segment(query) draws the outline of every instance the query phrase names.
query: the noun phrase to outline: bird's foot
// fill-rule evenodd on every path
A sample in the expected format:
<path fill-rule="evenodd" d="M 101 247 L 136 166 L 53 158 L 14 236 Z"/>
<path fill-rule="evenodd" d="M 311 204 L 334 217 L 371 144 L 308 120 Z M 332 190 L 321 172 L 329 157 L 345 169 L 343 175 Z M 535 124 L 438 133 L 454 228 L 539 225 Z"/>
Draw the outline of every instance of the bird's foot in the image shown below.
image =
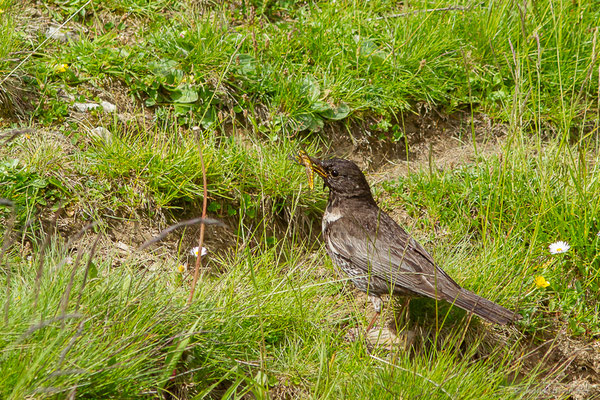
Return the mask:
<path fill-rule="evenodd" d="M 377 312 L 376 313 L 373 317 L 368 326 L 366 329 L 366 333 L 368 334 L 368 333 L 373 327 L 378 318 L 379 318 L 380 314 L 381 313 Z"/>

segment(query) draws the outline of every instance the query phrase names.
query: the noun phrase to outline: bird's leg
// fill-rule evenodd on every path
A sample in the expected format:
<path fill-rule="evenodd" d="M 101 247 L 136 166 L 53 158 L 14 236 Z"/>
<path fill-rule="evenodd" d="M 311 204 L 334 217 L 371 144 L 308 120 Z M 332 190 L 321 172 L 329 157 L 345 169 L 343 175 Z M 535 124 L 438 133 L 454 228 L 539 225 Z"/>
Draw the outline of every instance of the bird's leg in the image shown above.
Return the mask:
<path fill-rule="evenodd" d="M 367 333 L 371 330 L 379 316 L 380 316 L 380 313 L 376 313 L 373 317 L 368 326 L 366 330 L 366 334 Z"/>
<path fill-rule="evenodd" d="M 408 323 L 409 319 L 409 306 L 411 298 L 411 297 L 407 296 L 402 298 L 399 312 L 395 315 L 399 316 L 400 327 L 403 327 Z"/>
<path fill-rule="evenodd" d="M 408 323 L 408 322 L 410 318 L 410 307 L 411 297 L 407 297 L 405 302 L 404 311 L 405 324 Z"/>
<path fill-rule="evenodd" d="M 375 296 L 369 295 L 369 297 L 372 303 L 375 310 L 375 314 L 371 321 L 370 322 L 366 330 L 367 333 L 371 330 L 376 321 L 380 315 L 382 307 L 383 302 L 379 296 Z"/>

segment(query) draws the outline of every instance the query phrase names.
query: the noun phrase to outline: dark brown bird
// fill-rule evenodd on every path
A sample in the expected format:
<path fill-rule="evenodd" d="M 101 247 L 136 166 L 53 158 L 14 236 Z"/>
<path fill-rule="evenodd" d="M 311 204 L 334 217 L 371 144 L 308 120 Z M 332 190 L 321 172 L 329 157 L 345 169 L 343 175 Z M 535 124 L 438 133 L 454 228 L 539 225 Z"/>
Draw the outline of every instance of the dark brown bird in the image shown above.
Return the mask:
<path fill-rule="evenodd" d="M 357 165 L 350 161 L 336 158 L 327 160 L 319 160 L 302 153 L 297 159 L 322 177 L 329 190 L 328 204 L 322 220 L 322 231 L 328 254 L 339 268 L 348 275 L 358 289 L 368 294 L 378 314 L 381 309 L 382 301 L 380 296 L 387 294 L 406 296 L 423 296 L 448 302 L 495 323 L 506 324 L 521 318 L 518 314 L 459 286 L 450 276 L 437 266 L 429 253 L 387 214 L 380 209 L 374 200 L 367 180 Z M 374 319 L 368 329 L 373 325 Z"/>

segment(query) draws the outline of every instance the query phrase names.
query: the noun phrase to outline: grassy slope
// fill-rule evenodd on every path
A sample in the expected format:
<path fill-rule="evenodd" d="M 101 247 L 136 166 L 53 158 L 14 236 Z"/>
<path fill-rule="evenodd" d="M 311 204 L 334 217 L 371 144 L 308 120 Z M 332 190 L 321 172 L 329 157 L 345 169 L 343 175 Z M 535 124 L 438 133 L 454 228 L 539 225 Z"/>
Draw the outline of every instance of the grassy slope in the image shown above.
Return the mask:
<path fill-rule="evenodd" d="M 584 4 L 542 2 L 527 10 L 506 2 L 460 11 L 420 13 L 368 22 L 369 18 L 405 11 L 389 1 L 298 3 L 284 1 L 197 9 L 173 0 L 153 3 L 132 0 L 97 3 L 83 23 L 90 28 L 81 40 L 66 44 L 50 43 L 18 73 L 40 96 L 31 120 L 45 128 L 20 137 L 2 148 L 0 196 L 16 202 L 17 228 L 60 199 L 82 219 L 101 219 L 101 214 L 158 216 L 170 208 L 193 208 L 201 196 L 198 142 L 206 156 L 212 211 L 223 216 L 237 211 L 243 225 L 252 225 L 257 215 L 271 216 L 283 210 L 315 216 L 322 204 L 323 192 L 306 193 L 302 171 L 292 167 L 286 156 L 301 145 L 294 128 L 319 129 L 325 122 L 341 118 L 349 125 L 368 116 L 376 121 L 373 132 L 397 140 L 403 132 L 394 115 L 422 100 L 447 110 L 475 106 L 507 122 L 510 131 L 502 158 L 480 158 L 472 165 L 451 172 L 423 171 L 383 186 L 395 207 L 402 202 L 422 233 L 441 225 L 452 234 L 426 242 L 442 265 L 464 285 L 504 305 L 518 307 L 526 318 L 520 328 L 532 338 L 555 334 L 565 324 L 570 335 L 598 336 L 599 227 L 598 178 L 593 140 L 577 141 L 595 122 L 597 111 L 596 41 L 598 12 Z M 343 340 L 349 326 L 364 327 L 364 311 L 337 281 L 322 250 L 308 257 L 305 245 L 283 241 L 268 245 L 259 235 L 257 248 L 241 247 L 234 255 L 214 255 L 214 275 L 204 275 L 194 307 L 184 308 L 189 282 L 168 260 L 148 269 L 133 256 L 122 268 L 112 268 L 110 257 L 96 256 L 84 282 L 85 263 L 61 264 L 65 256 L 91 253 L 83 242 L 75 252 L 55 240 L 47 249 L 38 279 L 39 251 L 29 261 L 19 247 L 10 248 L 2 277 L 8 290 L 0 295 L 7 308 L 3 329 L 1 398 L 18 398 L 69 393 L 91 397 L 151 397 L 159 391 L 175 391 L 182 397 L 252 393 L 259 398 L 277 394 L 309 398 L 520 398 L 543 397 L 535 371 L 517 383 L 508 378 L 521 370 L 520 342 L 514 333 L 498 332 L 510 346 L 493 345 L 474 327 L 466 354 L 460 347 L 464 326 L 459 322 L 455 333 L 440 334 L 442 346 L 425 346 L 412 354 L 394 353 L 391 366 L 371 356 L 362 343 Z M 97 113 L 87 121 L 72 119 L 58 94 L 62 89 L 79 100 L 96 100 L 100 89 L 113 79 L 121 83 L 131 95 L 152 106 L 159 121 L 116 122 Z M 14 64 L 4 59 L 16 48 L 29 45 L 11 27 L 13 15 L 0 13 L 8 40 L 2 44 L 1 71 L 9 71 Z M 85 2 L 47 2 L 54 19 L 65 18 Z M 549 241 L 568 240 L 574 248 L 567 254 L 551 257 L 546 250 Z M 114 136 L 109 143 L 89 139 L 89 127 L 104 125 Z M 75 265 L 74 283 L 68 304 L 60 306 Z M 552 285 L 536 289 L 532 279 L 542 274 Z M 35 223 L 26 229 L 29 239 L 42 236 Z M 199 138 L 187 127 L 197 124 L 207 129 Z M 253 242 L 241 229 L 240 244 Z"/>

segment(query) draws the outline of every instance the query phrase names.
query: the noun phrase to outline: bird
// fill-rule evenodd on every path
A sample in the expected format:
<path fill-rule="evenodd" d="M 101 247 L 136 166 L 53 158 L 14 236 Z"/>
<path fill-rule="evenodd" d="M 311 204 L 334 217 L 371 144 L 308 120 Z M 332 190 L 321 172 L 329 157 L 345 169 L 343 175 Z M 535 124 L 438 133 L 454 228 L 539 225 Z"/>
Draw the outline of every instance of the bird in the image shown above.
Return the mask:
<path fill-rule="evenodd" d="M 322 159 L 314 158 L 302 151 L 296 158 L 297 162 L 306 166 L 307 170 L 320 176 L 329 191 L 328 203 L 322 218 L 322 235 L 328 255 L 339 269 L 344 272 L 359 290 L 368 294 L 376 313 L 366 331 L 370 330 L 381 311 L 383 303 L 381 296 L 388 295 L 411 297 L 426 297 L 446 301 L 493 323 L 505 325 L 521 319 L 519 314 L 463 288 L 438 266 L 427 250 L 377 205 L 365 176 L 354 162 L 342 158 Z M 311 188 L 313 177 L 309 177 Z"/>

